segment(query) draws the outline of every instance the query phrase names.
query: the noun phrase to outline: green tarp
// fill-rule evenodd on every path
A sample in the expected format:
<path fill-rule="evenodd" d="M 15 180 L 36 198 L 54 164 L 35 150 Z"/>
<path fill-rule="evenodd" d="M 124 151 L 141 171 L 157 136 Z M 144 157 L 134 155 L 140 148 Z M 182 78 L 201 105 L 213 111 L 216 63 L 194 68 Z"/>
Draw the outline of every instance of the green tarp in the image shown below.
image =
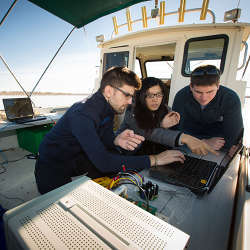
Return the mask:
<path fill-rule="evenodd" d="M 146 0 L 28 0 L 35 4 L 53 14 L 57 16 L 76 27 L 79 28 L 101 17 L 114 12 L 135 4 Z"/>

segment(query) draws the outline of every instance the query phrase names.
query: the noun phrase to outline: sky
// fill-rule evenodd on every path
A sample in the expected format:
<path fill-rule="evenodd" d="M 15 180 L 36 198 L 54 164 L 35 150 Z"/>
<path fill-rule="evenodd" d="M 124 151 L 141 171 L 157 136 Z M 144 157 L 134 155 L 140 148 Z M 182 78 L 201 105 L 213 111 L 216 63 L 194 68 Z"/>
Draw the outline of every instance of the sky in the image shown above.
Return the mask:
<path fill-rule="evenodd" d="M 6 62 L 26 91 L 31 91 L 59 47 L 73 27 L 72 25 L 49 13 L 26 0 L 19 0 L 5 21 L 0 27 L 0 54 Z M 38 85 L 36 91 L 57 92 L 84 93 L 91 93 L 94 87 L 94 83 L 95 79 L 98 75 L 100 56 L 100 50 L 97 46 L 96 35 L 104 34 L 105 39 L 110 39 L 113 29 L 112 17 L 115 15 L 119 24 L 126 22 L 126 18 L 125 9 L 113 14 L 101 18 L 81 28 L 74 31 L 67 41 Z M 225 11 L 238 7 L 242 9 L 239 21 L 250 23 L 250 0 L 230 0 L 224 1 L 210 0 L 209 7 L 216 15 L 216 21 L 223 22 L 224 14 Z M 0 91 L 21 91 L 21 89 L 0 60 Z M 132 21 L 141 17 L 140 6 L 146 6 L 148 15 L 154 6 L 154 2 L 152 0 L 130 7 Z M 0 18 L 2 18 L 14 0 L 0 0 Z M 179 7 L 179 1 L 173 0 L 168 0 L 166 3 L 166 12 L 176 11 Z M 184 23 L 200 23 L 199 18 L 199 13 L 195 14 L 186 13 Z M 195 8 L 200 8 L 202 5 L 202 0 L 186 0 L 186 9 Z M 174 25 L 179 17 L 174 15 L 166 17 L 165 21 L 167 25 Z M 250 69 L 247 70 L 245 80 L 250 81 Z M 119 30 L 121 35 L 126 32 L 126 28 Z M 203 23 L 212 22 L 209 14 L 207 20 Z"/>

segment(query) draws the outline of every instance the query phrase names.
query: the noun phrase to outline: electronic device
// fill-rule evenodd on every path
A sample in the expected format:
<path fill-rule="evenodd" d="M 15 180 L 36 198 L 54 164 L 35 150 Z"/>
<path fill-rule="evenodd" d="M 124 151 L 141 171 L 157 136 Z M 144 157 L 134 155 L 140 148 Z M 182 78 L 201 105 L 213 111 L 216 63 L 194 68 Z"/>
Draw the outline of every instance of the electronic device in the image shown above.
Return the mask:
<path fill-rule="evenodd" d="M 4 215 L 4 224 L 6 236 L 6 241 L 8 249 L 72 249 L 166 249 L 173 250 L 184 249 L 187 244 L 190 236 L 173 226 L 149 213 L 125 199 L 84 176 L 55 190 L 34 199 L 18 207 L 8 211 Z"/>
<path fill-rule="evenodd" d="M 158 195 L 159 190 L 159 186 L 156 184 L 154 184 L 150 181 L 145 182 L 147 183 L 143 183 L 139 191 L 140 197 L 145 200 L 145 199 L 152 200 L 156 199 Z"/>
<path fill-rule="evenodd" d="M 35 117 L 30 98 L 6 98 L 8 99 L 3 99 L 3 103 L 7 119 L 12 122 L 21 123 L 33 122 L 39 120 L 43 120 L 47 118 L 44 116 L 36 116 Z"/>
<path fill-rule="evenodd" d="M 176 162 L 169 164 L 161 166 L 157 166 L 156 168 L 150 168 L 149 173 L 151 177 L 155 178 L 168 183 L 189 188 L 193 192 L 196 194 L 201 195 L 211 191 L 218 182 L 227 169 L 230 163 L 234 157 L 242 148 L 242 143 L 243 131 L 242 129 L 236 141 L 233 146 L 224 153 L 225 154 L 222 160 L 218 163 L 211 161 L 191 156 L 185 155 L 186 159 L 184 163 Z"/>

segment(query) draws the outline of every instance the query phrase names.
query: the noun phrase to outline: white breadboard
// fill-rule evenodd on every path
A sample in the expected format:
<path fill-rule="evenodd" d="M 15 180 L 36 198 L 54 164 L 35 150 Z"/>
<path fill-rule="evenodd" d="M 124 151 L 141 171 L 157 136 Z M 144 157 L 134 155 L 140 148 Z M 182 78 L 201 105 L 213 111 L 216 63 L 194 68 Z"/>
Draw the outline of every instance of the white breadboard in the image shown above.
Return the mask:
<path fill-rule="evenodd" d="M 85 177 L 84 177 L 33 200 L 23 206 L 17 208 L 9 211 L 5 214 L 4 219 L 8 249 L 121 249 L 169 249 L 173 250 L 184 249 L 189 239 L 188 235 L 112 192 Z"/>

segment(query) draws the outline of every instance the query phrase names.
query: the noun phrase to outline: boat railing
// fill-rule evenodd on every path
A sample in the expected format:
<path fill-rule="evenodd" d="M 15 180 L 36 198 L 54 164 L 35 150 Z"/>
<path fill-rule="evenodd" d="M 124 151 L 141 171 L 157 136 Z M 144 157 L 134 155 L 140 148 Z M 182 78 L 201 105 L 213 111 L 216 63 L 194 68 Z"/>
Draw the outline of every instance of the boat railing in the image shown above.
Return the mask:
<path fill-rule="evenodd" d="M 236 69 L 238 70 L 242 69 L 245 65 L 247 60 L 248 49 L 248 45 L 247 42 L 243 41 L 242 42 L 245 47 L 244 56 L 242 64 L 239 68 Z M 249 58 L 248 61 L 249 63 Z M 250 59 L 250 56 L 249 57 Z"/>
<path fill-rule="evenodd" d="M 128 27 L 128 31 L 132 31 L 132 25 L 139 22 L 142 22 L 143 28 L 148 28 L 148 21 L 155 20 L 157 20 L 159 25 L 164 25 L 165 21 L 165 17 L 171 15 L 179 15 L 178 23 L 179 22 L 183 22 L 184 20 L 184 15 L 185 13 L 196 12 L 201 12 L 200 19 L 201 20 L 206 20 L 206 14 L 208 13 L 211 15 L 212 19 L 212 23 L 215 23 L 215 15 L 213 11 L 209 9 L 208 8 L 208 4 L 206 0 L 204 0 L 202 8 L 185 9 L 185 5 L 184 7 L 181 0 L 181 3 L 180 8 L 176 11 L 165 13 L 165 1 L 160 2 L 160 9 L 159 11 L 157 7 L 151 11 L 151 16 L 147 16 L 146 10 L 145 6 L 141 7 L 142 17 L 133 21 L 131 18 L 131 16 L 129 8 L 126 9 L 126 16 L 127 22 L 119 25 L 117 24 L 117 20 L 116 16 L 113 16 L 113 27 L 114 27 L 113 31 L 111 35 L 111 39 L 113 38 L 114 34 L 118 36 L 118 30 L 123 27 L 126 26 Z"/>

